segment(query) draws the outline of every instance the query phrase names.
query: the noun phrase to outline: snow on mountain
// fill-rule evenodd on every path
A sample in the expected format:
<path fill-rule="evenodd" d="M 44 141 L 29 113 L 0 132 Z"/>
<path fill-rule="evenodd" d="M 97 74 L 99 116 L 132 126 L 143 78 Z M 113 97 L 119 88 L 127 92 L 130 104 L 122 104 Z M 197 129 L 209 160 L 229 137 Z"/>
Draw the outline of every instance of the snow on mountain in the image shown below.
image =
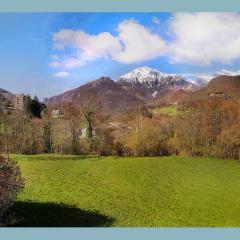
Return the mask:
<path fill-rule="evenodd" d="M 164 73 L 159 71 L 158 70 L 147 67 L 139 67 L 141 68 L 137 68 L 130 72 L 121 76 L 120 75 L 119 81 L 123 81 L 134 82 L 143 83 L 148 82 L 150 85 L 152 81 L 153 82 L 158 81 L 159 83 L 168 81 L 169 79 L 173 79 L 177 81 L 178 80 L 183 78 L 180 75 Z"/>
<path fill-rule="evenodd" d="M 175 74 L 163 73 L 158 70 L 147 67 L 139 67 L 141 68 L 137 68 L 130 72 L 119 77 L 118 82 L 124 85 L 130 85 L 135 88 L 140 88 L 143 90 L 145 87 L 146 91 L 146 95 L 150 96 L 154 98 L 158 96 L 160 92 L 166 91 L 169 90 L 180 90 L 180 89 L 188 91 L 193 91 L 197 89 L 197 86 L 193 83 L 187 81 L 183 76 Z"/>
<path fill-rule="evenodd" d="M 220 71 L 210 74 L 202 74 L 197 76 L 192 82 L 201 87 L 205 87 L 212 79 L 220 76 L 236 76 L 240 75 L 240 70 L 233 71 L 224 69 L 221 69 Z"/>
<path fill-rule="evenodd" d="M 201 77 L 199 77 L 192 82 L 201 88 L 206 86 L 210 80 L 210 79 L 205 78 Z"/>

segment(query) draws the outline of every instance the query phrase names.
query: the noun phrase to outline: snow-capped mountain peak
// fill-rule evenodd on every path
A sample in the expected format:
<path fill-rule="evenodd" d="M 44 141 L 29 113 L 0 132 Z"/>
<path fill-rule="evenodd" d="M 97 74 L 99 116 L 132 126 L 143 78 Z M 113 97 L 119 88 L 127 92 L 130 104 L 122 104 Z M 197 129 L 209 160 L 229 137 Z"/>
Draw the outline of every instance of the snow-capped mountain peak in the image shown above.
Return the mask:
<path fill-rule="evenodd" d="M 169 73 L 164 73 L 158 70 L 154 69 L 145 66 L 143 67 L 137 68 L 132 71 L 121 76 L 119 78 L 117 81 L 127 89 L 132 88 L 137 89 L 141 89 L 142 92 L 144 92 L 144 96 L 150 96 L 154 98 L 158 96 L 161 92 L 172 90 L 178 90 L 182 89 L 188 91 L 194 91 L 197 87 L 196 85 L 186 80 L 183 76 L 175 74 Z"/>
<path fill-rule="evenodd" d="M 119 81 L 135 82 L 142 83 L 146 82 L 163 81 L 167 78 L 175 78 L 175 80 L 179 80 L 180 76 L 175 74 L 170 74 L 161 72 L 158 70 L 145 66 L 143 67 L 137 68 L 130 72 L 121 76 L 120 75 Z"/>

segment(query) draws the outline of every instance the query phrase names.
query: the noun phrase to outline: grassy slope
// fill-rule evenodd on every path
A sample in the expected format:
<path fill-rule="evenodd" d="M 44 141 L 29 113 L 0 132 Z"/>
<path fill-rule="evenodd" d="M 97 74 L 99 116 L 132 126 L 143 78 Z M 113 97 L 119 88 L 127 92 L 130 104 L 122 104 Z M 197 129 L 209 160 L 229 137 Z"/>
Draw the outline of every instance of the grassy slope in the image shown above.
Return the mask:
<path fill-rule="evenodd" d="M 154 114 L 162 114 L 170 116 L 176 116 L 178 113 L 177 107 L 174 105 L 169 105 L 171 106 L 166 106 L 155 108 L 153 111 Z"/>
<path fill-rule="evenodd" d="M 79 226 L 189 226 L 240 226 L 240 163 L 236 161 L 212 159 L 175 157 L 135 158 L 118 158 L 108 157 L 102 158 L 53 155 L 39 155 L 35 156 L 14 156 L 19 162 L 26 180 L 26 189 L 20 196 L 17 208 L 18 225 Z M 75 205 L 77 208 L 70 208 L 66 205 Z M 34 203 L 25 203 L 30 200 Z"/>

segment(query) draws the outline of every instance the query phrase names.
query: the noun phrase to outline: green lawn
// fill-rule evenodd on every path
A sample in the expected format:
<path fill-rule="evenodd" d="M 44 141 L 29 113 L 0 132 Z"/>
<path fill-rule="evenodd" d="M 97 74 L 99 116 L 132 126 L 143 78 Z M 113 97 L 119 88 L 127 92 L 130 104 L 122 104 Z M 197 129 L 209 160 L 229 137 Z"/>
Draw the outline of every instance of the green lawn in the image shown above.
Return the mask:
<path fill-rule="evenodd" d="M 240 162 L 232 160 L 225 160 L 202 158 L 170 157 L 137 158 L 91 157 L 52 155 L 44 155 L 28 156 L 14 155 L 21 167 L 26 183 L 25 191 L 20 195 L 16 207 L 17 226 L 176 226 L 240 226 Z"/>
<path fill-rule="evenodd" d="M 176 116 L 178 113 L 177 107 L 174 105 L 168 105 L 170 106 L 166 106 L 155 108 L 153 109 L 153 113 L 156 114 L 161 114 L 169 116 Z"/>

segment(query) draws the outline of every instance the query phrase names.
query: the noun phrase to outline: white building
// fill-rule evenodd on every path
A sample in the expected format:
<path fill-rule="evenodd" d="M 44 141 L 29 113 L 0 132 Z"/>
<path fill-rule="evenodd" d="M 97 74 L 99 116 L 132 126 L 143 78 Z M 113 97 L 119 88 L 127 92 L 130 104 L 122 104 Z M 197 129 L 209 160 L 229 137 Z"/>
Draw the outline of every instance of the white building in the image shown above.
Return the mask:
<path fill-rule="evenodd" d="M 58 109 L 54 109 L 53 111 L 52 109 L 51 116 L 53 118 L 60 118 L 64 116 L 64 113 Z"/>

